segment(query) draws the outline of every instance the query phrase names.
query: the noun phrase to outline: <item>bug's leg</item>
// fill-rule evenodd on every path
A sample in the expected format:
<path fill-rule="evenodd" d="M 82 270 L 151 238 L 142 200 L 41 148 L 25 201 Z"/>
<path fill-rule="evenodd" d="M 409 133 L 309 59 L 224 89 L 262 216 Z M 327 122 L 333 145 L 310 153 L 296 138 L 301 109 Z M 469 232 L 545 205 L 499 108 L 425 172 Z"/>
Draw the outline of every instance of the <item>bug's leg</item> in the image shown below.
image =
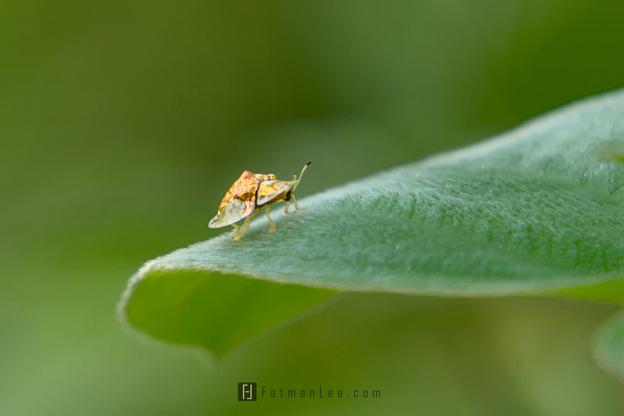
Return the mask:
<path fill-rule="evenodd" d="M 242 225 L 238 228 L 238 232 L 233 236 L 233 240 L 237 240 L 236 241 L 241 239 L 245 233 L 249 224 L 251 217 L 250 215 L 249 217 L 245 218 L 245 219 Z"/>
<path fill-rule="evenodd" d="M 290 201 L 285 201 L 284 215 L 285 214 L 291 214 L 291 212 L 287 209 L 289 209 Z"/>
<path fill-rule="evenodd" d="M 236 241 L 240 239 L 240 230 L 238 226 L 232 223 L 233 231 L 232 239 Z"/>
<path fill-rule="evenodd" d="M 245 218 L 245 220 L 242 226 L 241 227 L 239 238 L 243 238 L 242 237 L 246 232 L 253 218 L 258 212 L 256 209 L 252 214 Z"/>
<path fill-rule="evenodd" d="M 243 223 L 240 227 L 233 225 L 235 228 L 235 233 L 232 238 L 234 240 L 240 240 L 244 235 L 248 228 L 252 218 L 258 213 L 256 212 L 255 212 L 250 215 L 246 217 Z"/>
<path fill-rule="evenodd" d="M 270 216 L 270 207 L 271 206 L 267 205 L 265 207 L 265 213 L 267 217 L 269 224 L 269 231 L 270 233 L 274 233 L 276 230 L 276 226 L 274 222 L 272 220 Z"/>
<path fill-rule="evenodd" d="M 295 206 L 295 209 L 298 211 L 304 210 L 304 208 L 299 205 L 295 197 L 294 192 L 291 196 L 291 198 Z"/>

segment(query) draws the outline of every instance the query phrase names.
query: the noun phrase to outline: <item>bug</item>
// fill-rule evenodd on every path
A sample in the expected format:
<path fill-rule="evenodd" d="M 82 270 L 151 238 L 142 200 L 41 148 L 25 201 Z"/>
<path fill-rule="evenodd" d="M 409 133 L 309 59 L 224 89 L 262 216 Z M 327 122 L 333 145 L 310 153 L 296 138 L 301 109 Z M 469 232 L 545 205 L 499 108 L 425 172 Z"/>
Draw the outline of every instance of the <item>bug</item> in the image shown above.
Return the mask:
<path fill-rule="evenodd" d="M 294 175 L 292 180 L 288 181 L 278 180 L 275 174 L 258 174 L 245 170 L 229 189 L 220 202 L 217 213 L 209 223 L 209 228 L 219 228 L 231 225 L 234 229 L 232 240 L 239 240 L 245 233 L 251 220 L 263 206 L 269 223 L 269 229 L 271 233 L 275 232 L 276 227 L 270 216 L 270 206 L 274 203 L 281 201 L 285 202 L 284 214 L 290 214 L 288 210 L 291 202 L 293 203 L 296 211 L 303 210 L 299 205 L 295 197 L 295 192 L 305 171 L 312 162 L 307 162 L 303 167 L 298 177 Z M 245 220 L 240 226 L 235 223 Z"/>

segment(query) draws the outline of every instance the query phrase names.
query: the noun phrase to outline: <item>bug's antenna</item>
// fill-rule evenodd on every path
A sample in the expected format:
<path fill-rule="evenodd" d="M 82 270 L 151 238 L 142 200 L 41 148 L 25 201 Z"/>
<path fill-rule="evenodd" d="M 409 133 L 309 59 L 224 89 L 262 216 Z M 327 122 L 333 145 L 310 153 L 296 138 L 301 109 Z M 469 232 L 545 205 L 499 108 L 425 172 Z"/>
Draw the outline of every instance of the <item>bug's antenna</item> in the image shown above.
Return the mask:
<path fill-rule="evenodd" d="M 297 180 L 293 188 L 293 193 L 294 191 L 298 185 L 304 173 L 308 167 L 309 166 L 310 166 L 312 162 L 310 161 L 308 161 L 303 167 Z"/>

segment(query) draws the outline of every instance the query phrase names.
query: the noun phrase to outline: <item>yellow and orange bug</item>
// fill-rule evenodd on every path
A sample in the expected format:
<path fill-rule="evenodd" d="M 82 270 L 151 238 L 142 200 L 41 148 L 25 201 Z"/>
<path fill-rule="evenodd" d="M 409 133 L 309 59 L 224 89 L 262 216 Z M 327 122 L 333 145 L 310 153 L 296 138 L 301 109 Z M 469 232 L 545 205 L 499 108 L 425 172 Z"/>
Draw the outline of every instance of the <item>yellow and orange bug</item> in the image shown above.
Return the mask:
<path fill-rule="evenodd" d="M 305 171 L 311 162 L 304 165 L 299 176 L 294 175 L 293 180 L 287 181 L 278 180 L 275 174 L 258 174 L 245 170 L 228 190 L 221 201 L 216 215 L 209 223 L 209 228 L 220 228 L 230 225 L 234 227 L 233 239 L 238 240 L 243 236 L 247 229 L 251 220 L 261 207 L 265 207 L 265 213 L 269 222 L 269 230 L 272 234 L 277 229 L 270 216 L 270 205 L 276 202 L 285 201 L 284 213 L 289 214 L 288 208 L 292 200 L 296 210 L 303 210 L 298 204 L 294 194 Z M 241 226 L 234 224 L 242 220 L 245 220 Z"/>

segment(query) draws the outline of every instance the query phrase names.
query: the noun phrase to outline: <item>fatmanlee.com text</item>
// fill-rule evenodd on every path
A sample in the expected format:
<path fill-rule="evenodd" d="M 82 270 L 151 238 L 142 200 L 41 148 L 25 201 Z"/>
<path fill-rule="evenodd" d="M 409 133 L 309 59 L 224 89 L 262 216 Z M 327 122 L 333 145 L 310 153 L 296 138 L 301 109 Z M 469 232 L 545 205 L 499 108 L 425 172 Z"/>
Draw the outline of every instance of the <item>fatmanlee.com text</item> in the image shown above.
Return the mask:
<path fill-rule="evenodd" d="M 258 388 L 258 383 L 254 382 L 240 382 L 238 385 L 238 401 L 255 401 L 265 399 L 271 400 L 272 399 L 381 399 L 381 389 L 377 388 L 326 388 L 322 386 L 311 388 L 298 388 L 279 386 L 274 386 L 260 385 Z"/>

